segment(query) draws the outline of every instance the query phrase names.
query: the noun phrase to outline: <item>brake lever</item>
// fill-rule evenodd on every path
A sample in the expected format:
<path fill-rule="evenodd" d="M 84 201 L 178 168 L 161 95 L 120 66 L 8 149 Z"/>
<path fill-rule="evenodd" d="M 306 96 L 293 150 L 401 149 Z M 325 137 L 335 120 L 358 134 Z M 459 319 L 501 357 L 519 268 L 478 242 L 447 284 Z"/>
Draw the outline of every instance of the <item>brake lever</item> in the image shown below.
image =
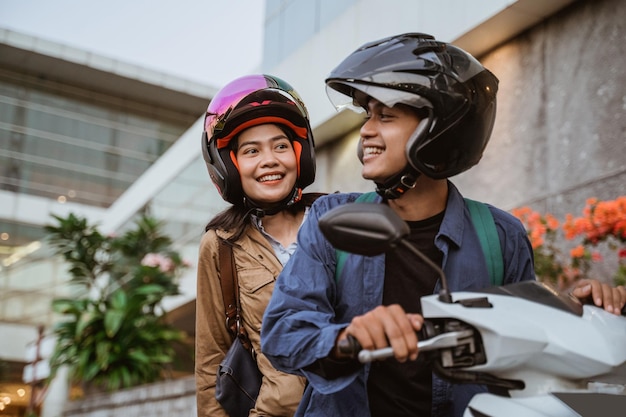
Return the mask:
<path fill-rule="evenodd" d="M 432 338 L 418 342 L 418 349 L 423 352 L 458 346 L 461 339 L 473 336 L 473 330 L 463 330 L 461 331 L 455 331 L 441 334 Z M 385 359 L 393 356 L 393 347 L 387 347 L 382 349 L 372 350 L 361 350 L 358 354 L 358 360 L 362 363 L 367 363 L 376 360 Z"/>

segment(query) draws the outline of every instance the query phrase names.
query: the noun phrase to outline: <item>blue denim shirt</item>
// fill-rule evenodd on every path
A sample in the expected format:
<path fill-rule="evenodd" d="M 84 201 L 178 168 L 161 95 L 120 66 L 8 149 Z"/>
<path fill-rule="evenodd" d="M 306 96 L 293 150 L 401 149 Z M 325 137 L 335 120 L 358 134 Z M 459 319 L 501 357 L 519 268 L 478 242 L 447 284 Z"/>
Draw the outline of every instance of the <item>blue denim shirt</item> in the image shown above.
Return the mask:
<path fill-rule="evenodd" d="M 334 346 L 337 335 L 355 316 L 363 314 L 381 304 L 385 271 L 384 255 L 369 257 L 349 254 L 339 278 L 335 279 L 336 251 L 319 231 L 318 220 L 331 208 L 355 201 L 359 194 L 331 194 L 320 198 L 312 206 L 308 217 L 298 233 L 298 248 L 285 267 L 277 280 L 272 297 L 264 315 L 261 332 L 262 350 L 276 368 L 286 372 L 304 375 L 309 381 L 296 416 L 350 416 L 369 417 L 366 383 L 370 365 L 361 366 L 355 373 L 329 380 L 305 369 L 319 359 L 327 357 Z M 470 215 L 458 190 L 450 183 L 446 211 L 434 244 L 443 252 L 443 267 L 451 291 L 478 289 L 490 286 L 487 267 L 476 232 L 472 226 Z M 535 279 L 533 267 L 532 249 L 523 225 L 513 216 L 489 205 L 501 242 L 504 261 L 504 283 Z M 485 391 L 485 387 L 465 384 L 453 385 L 434 376 L 433 383 L 433 416 L 460 416 L 474 393 Z M 435 292 L 441 287 L 438 282 Z"/>

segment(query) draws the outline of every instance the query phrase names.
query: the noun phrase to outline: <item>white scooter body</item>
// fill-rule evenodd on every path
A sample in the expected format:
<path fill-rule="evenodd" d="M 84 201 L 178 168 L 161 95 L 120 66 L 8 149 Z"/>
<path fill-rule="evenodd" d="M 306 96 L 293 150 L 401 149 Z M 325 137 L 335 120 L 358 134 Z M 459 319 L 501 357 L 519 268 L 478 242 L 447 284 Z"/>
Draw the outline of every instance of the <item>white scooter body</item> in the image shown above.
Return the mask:
<path fill-rule="evenodd" d="M 583 306 L 582 316 L 550 306 L 513 296 L 474 292 L 451 293 L 454 303 L 441 302 L 438 295 L 422 297 L 422 312 L 426 320 L 440 318 L 455 318 L 475 328 L 481 336 L 487 363 L 462 369 L 466 371 L 486 373 L 501 378 L 524 381 L 525 388 L 520 390 L 510 390 L 510 398 L 485 393 L 476 395 L 471 401 L 464 416 L 476 416 L 469 410 L 475 410 L 487 416 L 525 417 L 536 416 L 581 416 L 551 393 L 578 392 L 582 395 L 590 392 L 589 381 L 626 384 L 626 318 L 614 315 L 594 306 Z M 457 301 L 474 299 L 486 296 L 491 307 L 467 307 Z"/>

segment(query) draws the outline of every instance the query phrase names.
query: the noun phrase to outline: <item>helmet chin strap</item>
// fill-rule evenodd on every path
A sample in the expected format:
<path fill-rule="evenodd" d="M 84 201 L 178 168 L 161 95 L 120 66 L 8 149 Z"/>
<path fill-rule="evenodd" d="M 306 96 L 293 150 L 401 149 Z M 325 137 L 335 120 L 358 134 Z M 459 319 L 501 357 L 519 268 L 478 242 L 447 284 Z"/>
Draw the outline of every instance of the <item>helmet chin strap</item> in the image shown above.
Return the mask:
<path fill-rule="evenodd" d="M 243 200 L 245 207 L 249 209 L 249 212 L 260 218 L 264 217 L 266 215 L 272 215 L 276 214 L 299 201 L 302 196 L 302 189 L 294 185 L 292 192 L 284 199 L 278 202 L 270 204 L 264 204 L 258 203 L 244 195 L 244 200 Z"/>
<path fill-rule="evenodd" d="M 409 164 L 407 164 L 404 169 L 397 174 L 389 178 L 382 183 L 376 182 L 376 192 L 387 200 L 399 198 L 408 190 L 414 187 L 417 180 L 421 174 Z"/>

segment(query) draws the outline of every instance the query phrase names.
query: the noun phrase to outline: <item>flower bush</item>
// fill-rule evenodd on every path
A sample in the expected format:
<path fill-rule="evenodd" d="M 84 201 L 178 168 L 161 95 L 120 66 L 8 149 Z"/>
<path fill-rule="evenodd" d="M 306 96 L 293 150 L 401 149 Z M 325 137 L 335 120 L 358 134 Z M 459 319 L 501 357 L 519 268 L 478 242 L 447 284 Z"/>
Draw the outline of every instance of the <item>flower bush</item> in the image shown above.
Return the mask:
<path fill-rule="evenodd" d="M 118 237 L 102 235 L 95 226 L 87 223 L 86 219 L 70 214 L 67 218 L 54 217 L 59 224 L 46 226 L 48 240 L 53 248 L 68 263 L 74 297 L 53 300 L 53 310 L 61 316 L 53 331 L 57 340 L 50 362 L 51 380 L 61 366 L 69 366 L 71 383 L 86 389 L 102 389 L 110 391 L 156 381 L 162 378 L 175 357 L 174 345 L 184 339 L 184 333 L 170 326 L 165 320 L 161 303 L 164 297 L 179 294 L 177 277 L 188 264 L 171 248 L 171 240 L 160 232 L 160 223 L 146 215 L 136 220 L 135 227 Z"/>
<path fill-rule="evenodd" d="M 512 214 L 522 221 L 526 229 L 534 251 L 535 263 L 535 272 L 539 280 L 553 283 L 562 289 L 570 286 L 578 279 L 591 277 L 598 273 L 605 274 L 597 279 L 608 282 L 606 274 L 611 275 L 612 284 L 619 285 L 626 285 L 626 196 L 621 196 L 614 200 L 600 201 L 595 198 L 588 199 L 581 215 L 577 217 L 570 213 L 566 214 L 564 221 L 560 222 L 557 218 L 549 213 L 542 214 L 526 206 L 512 210 Z"/>

